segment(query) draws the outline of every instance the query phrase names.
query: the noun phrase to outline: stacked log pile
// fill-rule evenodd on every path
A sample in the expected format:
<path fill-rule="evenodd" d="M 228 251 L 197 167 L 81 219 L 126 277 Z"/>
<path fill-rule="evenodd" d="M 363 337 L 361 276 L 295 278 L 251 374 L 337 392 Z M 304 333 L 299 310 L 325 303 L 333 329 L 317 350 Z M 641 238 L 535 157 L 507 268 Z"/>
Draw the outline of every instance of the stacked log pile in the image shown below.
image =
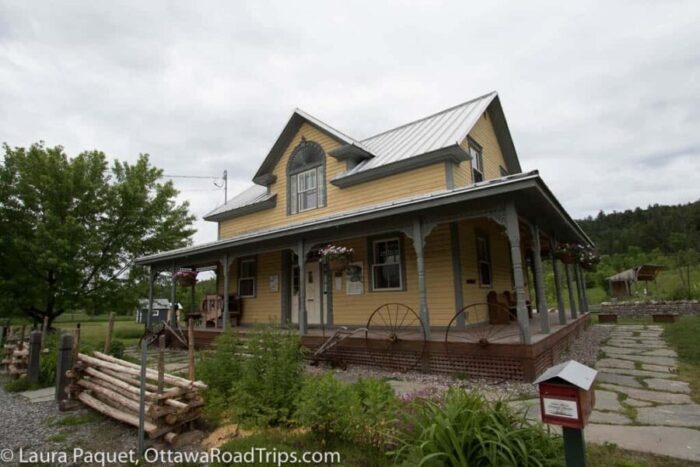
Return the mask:
<path fill-rule="evenodd" d="M 140 378 L 141 366 L 100 352 L 93 352 L 92 356 L 78 352 L 76 363 L 67 373 L 72 383 L 66 389 L 71 399 L 77 399 L 87 406 L 107 416 L 128 424 L 139 427 Z M 200 381 L 191 381 L 165 372 L 161 353 L 158 370 L 146 369 L 145 413 L 145 431 L 151 439 L 162 437 L 169 443 L 174 444 L 201 414 L 204 403 L 201 392 L 208 387 Z"/>
<path fill-rule="evenodd" d="M 3 354 L 2 365 L 4 372 L 16 378 L 20 377 L 27 374 L 27 368 L 29 356 L 29 349 L 28 344 L 25 340 L 25 326 L 22 326 L 18 336 L 14 331 L 12 327 L 10 327 L 3 349 Z"/>

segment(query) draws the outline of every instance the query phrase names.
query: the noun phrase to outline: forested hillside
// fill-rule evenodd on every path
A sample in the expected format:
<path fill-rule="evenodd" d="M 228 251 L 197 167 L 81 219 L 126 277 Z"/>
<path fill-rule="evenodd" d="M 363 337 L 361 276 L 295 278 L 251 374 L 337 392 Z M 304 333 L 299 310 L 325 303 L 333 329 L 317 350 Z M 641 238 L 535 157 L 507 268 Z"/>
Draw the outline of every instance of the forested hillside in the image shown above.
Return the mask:
<path fill-rule="evenodd" d="M 669 299 L 700 298 L 700 200 L 692 203 L 672 206 L 651 205 L 645 209 L 639 208 L 622 212 L 605 213 L 601 211 L 595 218 L 589 217 L 578 222 L 596 244 L 601 260 L 596 271 L 588 274 L 588 285 L 599 291 L 594 293 L 598 300 L 604 299 L 607 292 L 607 277 L 622 270 L 643 264 L 660 264 L 668 269 L 660 276 L 659 281 L 649 292 L 653 298 Z"/>
<path fill-rule="evenodd" d="M 668 254 L 674 253 L 680 249 L 697 248 L 700 235 L 700 200 L 693 203 L 673 206 L 652 205 L 645 209 L 640 208 L 618 212 L 605 213 L 601 211 L 595 218 L 589 217 L 578 221 L 581 226 L 595 242 L 600 254 L 626 254 L 630 247 L 636 247 L 645 252 L 650 252 L 657 249 L 663 253 Z"/>

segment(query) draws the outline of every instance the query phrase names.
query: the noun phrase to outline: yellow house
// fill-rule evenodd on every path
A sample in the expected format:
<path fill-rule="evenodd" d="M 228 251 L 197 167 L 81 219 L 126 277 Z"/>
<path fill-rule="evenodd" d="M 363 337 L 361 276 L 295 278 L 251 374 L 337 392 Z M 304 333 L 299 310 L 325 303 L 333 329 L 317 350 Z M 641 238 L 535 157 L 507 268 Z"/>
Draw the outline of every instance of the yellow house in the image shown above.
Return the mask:
<path fill-rule="evenodd" d="M 536 172 L 523 172 L 496 91 L 359 141 L 296 109 L 255 174 L 250 187 L 204 217 L 218 224 L 218 239 L 214 242 L 142 257 L 137 262 L 155 271 L 216 267 L 222 309 L 215 328 L 228 325 L 230 295 L 242 302 L 241 325 L 275 322 L 295 326 L 310 347 L 317 348 L 338 328 L 361 329 L 354 335 L 356 351 L 347 351 L 348 359 L 360 362 L 373 359 L 356 341 L 360 338 L 415 341 L 424 368 L 426 348 L 435 355 L 462 335 L 465 345 L 503 344 L 495 353 L 522 354 L 522 345 L 532 350 L 530 367 L 521 365 L 517 378 L 531 379 L 545 363 L 540 356 L 563 342 L 586 316 L 585 292 L 579 286 L 583 277 L 577 264 L 565 267 L 569 296 L 563 297 L 560 273 L 552 248 L 558 242 L 592 245 L 588 237 L 570 217 Z M 550 311 L 545 298 L 541 256 L 551 257 L 556 279 L 557 312 Z M 351 258 L 332 267 L 323 251 L 328 245 L 352 250 Z M 352 338 L 344 344 L 351 349 Z"/>

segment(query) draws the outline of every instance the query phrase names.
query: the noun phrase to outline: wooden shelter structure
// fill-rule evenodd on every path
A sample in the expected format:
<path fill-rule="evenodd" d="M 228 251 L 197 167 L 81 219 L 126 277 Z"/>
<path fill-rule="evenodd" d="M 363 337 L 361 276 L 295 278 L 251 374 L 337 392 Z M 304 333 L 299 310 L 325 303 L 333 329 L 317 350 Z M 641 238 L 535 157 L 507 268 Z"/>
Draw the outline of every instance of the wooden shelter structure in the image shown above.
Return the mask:
<path fill-rule="evenodd" d="M 658 275 L 666 267 L 658 265 L 644 264 L 620 272 L 607 278 L 611 297 L 618 298 L 631 297 L 634 293 L 634 284 L 641 282 L 645 283 L 643 292 L 646 296 L 648 288 L 648 282 L 655 281 Z"/>

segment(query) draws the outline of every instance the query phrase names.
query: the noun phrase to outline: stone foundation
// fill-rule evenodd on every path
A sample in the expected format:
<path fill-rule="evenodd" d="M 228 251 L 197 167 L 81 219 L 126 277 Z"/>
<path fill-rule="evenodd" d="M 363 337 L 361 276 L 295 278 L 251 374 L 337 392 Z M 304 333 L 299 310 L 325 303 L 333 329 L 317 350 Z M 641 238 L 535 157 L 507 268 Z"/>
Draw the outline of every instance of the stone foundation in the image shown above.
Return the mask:
<path fill-rule="evenodd" d="M 600 313 L 614 313 L 620 316 L 650 316 L 654 314 L 658 314 L 673 313 L 683 315 L 693 315 L 700 314 L 700 303 L 697 299 L 690 301 L 645 301 L 623 302 L 614 303 L 608 302 L 601 303 Z"/>

